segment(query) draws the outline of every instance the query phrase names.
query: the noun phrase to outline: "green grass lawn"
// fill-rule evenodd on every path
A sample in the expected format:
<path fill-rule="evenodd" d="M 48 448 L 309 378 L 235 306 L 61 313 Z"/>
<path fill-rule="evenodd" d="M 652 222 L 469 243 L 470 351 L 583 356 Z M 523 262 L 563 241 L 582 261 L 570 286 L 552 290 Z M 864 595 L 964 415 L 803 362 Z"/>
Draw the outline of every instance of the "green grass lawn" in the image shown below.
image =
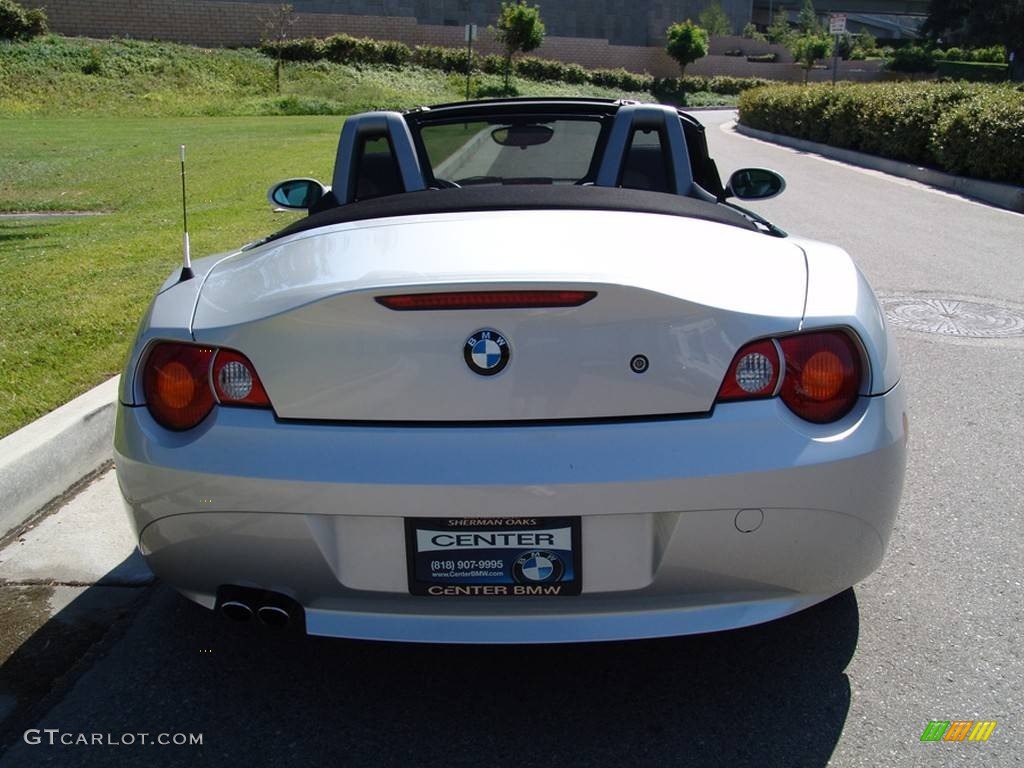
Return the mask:
<path fill-rule="evenodd" d="M 178 144 L 188 144 L 189 210 L 193 254 L 202 255 L 230 249 L 284 226 L 294 215 L 273 213 L 265 200 L 266 189 L 275 181 L 294 175 L 329 179 L 341 119 L 336 117 L 0 120 L 0 210 L 104 210 L 112 213 L 96 217 L 37 221 L 0 219 L 0 304 L 4 320 L 0 332 L 0 434 L 6 434 L 118 372 L 137 323 L 155 291 L 181 259 L 181 236 Z"/>
<path fill-rule="evenodd" d="M 0 212 L 102 211 L 104 215 L 75 219 L 0 220 L 0 435 L 5 435 L 118 372 L 137 323 L 156 289 L 180 260 L 181 227 L 178 144 L 188 144 L 190 238 L 195 256 L 227 250 L 280 228 L 295 216 L 272 213 L 264 197 L 273 182 L 298 175 L 329 180 L 343 114 L 377 108 L 401 108 L 463 99 L 464 79 L 423 68 L 360 68 L 323 62 L 287 65 L 281 95 L 276 92 L 272 61 L 253 51 L 208 50 L 172 44 L 74 39 L 53 36 L 26 43 L 0 43 Z M 651 98 L 649 94 L 627 94 L 602 88 L 516 80 L 520 94 Z M 706 95 L 713 102 L 735 103 L 735 98 Z M 498 78 L 480 78 L 473 85 L 494 85 Z"/>

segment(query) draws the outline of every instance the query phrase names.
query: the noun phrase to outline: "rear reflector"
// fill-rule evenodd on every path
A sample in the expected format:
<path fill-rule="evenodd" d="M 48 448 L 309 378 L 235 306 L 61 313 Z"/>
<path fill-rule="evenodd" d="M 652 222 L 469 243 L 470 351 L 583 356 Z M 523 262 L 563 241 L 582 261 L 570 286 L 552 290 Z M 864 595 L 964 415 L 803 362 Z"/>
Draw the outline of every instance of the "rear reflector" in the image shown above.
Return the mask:
<path fill-rule="evenodd" d="M 390 309 L 400 311 L 447 310 L 494 309 L 574 307 L 579 306 L 593 299 L 597 295 L 594 291 L 528 290 L 526 291 L 485 291 L 408 294 L 375 297 L 377 302 Z"/>

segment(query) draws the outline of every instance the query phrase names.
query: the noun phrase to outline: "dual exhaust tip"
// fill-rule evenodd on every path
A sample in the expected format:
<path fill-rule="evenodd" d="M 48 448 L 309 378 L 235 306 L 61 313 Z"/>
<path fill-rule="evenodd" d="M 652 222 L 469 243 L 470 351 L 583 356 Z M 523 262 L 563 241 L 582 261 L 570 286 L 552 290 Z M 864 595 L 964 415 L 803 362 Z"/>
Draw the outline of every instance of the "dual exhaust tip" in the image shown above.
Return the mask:
<path fill-rule="evenodd" d="M 255 614 L 263 624 L 276 628 L 284 628 L 290 624 L 291 617 L 286 610 L 277 606 L 267 605 L 258 606 L 255 610 L 249 605 L 243 602 L 235 600 L 229 600 L 221 605 L 221 613 L 234 621 L 243 622 L 251 620 Z"/>
<path fill-rule="evenodd" d="M 297 626 L 304 630 L 304 610 L 300 604 L 291 598 L 281 594 L 264 590 L 241 587 L 224 586 L 218 590 L 217 601 L 217 609 L 222 615 L 235 622 L 242 623 L 252 621 L 255 617 L 261 624 L 274 629 L 284 629 Z"/>

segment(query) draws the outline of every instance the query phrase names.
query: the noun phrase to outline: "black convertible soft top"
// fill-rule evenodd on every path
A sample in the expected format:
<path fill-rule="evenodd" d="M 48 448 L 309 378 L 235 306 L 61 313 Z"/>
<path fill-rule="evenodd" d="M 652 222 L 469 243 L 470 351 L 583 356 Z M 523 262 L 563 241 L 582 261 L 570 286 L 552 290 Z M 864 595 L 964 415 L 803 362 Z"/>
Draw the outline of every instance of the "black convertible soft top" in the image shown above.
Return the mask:
<path fill-rule="evenodd" d="M 333 207 L 299 220 L 262 241 L 267 242 L 297 233 L 335 224 L 383 218 L 436 213 L 512 210 L 593 210 L 624 211 L 677 216 L 704 220 L 755 231 L 760 231 L 751 219 L 729 206 L 677 195 L 611 187 L 522 184 L 512 185 L 433 189 L 390 195 Z"/>

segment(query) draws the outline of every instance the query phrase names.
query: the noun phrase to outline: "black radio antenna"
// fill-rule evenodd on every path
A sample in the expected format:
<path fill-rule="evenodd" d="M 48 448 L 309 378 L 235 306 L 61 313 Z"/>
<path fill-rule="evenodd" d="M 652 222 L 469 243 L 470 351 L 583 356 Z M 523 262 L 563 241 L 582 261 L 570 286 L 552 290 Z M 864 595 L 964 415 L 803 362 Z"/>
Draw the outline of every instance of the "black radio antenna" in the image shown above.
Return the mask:
<path fill-rule="evenodd" d="M 183 224 L 183 265 L 179 281 L 185 281 L 193 278 L 194 274 L 191 265 L 190 243 L 189 238 L 187 218 L 186 193 L 186 180 L 185 163 L 186 147 L 184 144 L 180 146 L 180 166 Z"/>

